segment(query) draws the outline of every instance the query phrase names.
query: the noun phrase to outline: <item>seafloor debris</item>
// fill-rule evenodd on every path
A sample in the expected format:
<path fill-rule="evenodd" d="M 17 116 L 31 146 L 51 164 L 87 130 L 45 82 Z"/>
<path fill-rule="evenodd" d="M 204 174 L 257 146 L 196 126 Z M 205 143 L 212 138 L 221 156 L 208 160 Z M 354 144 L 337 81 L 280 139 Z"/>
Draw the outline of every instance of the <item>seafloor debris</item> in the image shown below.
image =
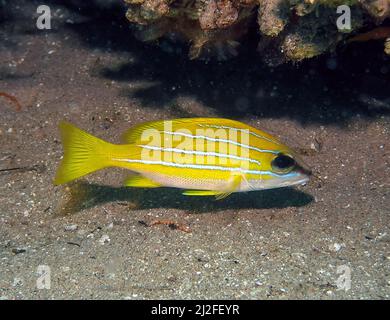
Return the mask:
<path fill-rule="evenodd" d="M 144 226 L 149 227 L 157 225 L 166 225 L 173 230 L 179 230 L 187 233 L 191 233 L 191 229 L 188 226 L 180 224 L 172 220 L 154 220 L 150 223 L 149 224 L 142 220 L 140 220 L 139 223 Z"/>
<path fill-rule="evenodd" d="M 225 59 L 236 54 L 241 39 L 250 32 L 255 31 L 258 35 L 259 42 L 258 49 L 265 61 L 271 64 L 278 64 L 287 61 L 298 61 L 316 56 L 324 52 L 334 49 L 339 42 L 359 34 L 366 27 L 373 29 L 390 17 L 390 0 L 123 0 L 128 4 L 127 19 L 138 27 L 137 36 L 144 41 L 150 41 L 165 37 L 185 40 L 190 44 L 189 55 L 191 59 L 206 57 L 212 55 L 220 59 Z M 338 6 L 348 6 L 351 11 L 350 29 L 339 30 L 337 22 L 340 17 L 345 11 L 337 11 Z"/>
<path fill-rule="evenodd" d="M 4 97 L 12 102 L 15 106 L 16 111 L 21 111 L 22 107 L 17 98 L 16 97 L 5 92 L 0 92 L 0 97 Z"/>
<path fill-rule="evenodd" d="M 379 27 L 367 32 L 359 34 L 349 39 L 348 42 L 359 42 L 372 40 L 385 39 L 389 37 L 390 37 L 390 27 Z"/>

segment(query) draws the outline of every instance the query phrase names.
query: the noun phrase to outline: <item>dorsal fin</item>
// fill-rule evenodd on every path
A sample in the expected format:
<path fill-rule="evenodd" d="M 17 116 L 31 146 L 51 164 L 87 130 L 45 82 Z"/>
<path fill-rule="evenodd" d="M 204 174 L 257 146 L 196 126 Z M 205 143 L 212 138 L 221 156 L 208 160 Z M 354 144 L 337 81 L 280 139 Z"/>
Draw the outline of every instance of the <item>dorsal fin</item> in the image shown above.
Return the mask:
<path fill-rule="evenodd" d="M 133 144 L 137 143 L 137 142 L 140 138 L 143 132 L 148 129 L 155 129 L 161 132 L 164 128 L 164 123 L 167 121 L 173 122 L 171 123 L 176 124 L 183 124 L 187 125 L 192 122 L 190 118 L 182 118 L 184 119 L 162 120 L 145 122 L 145 123 L 138 124 L 124 132 L 121 138 L 121 139 L 124 143 Z"/>
<path fill-rule="evenodd" d="M 221 118 L 181 118 L 177 119 L 152 121 L 138 124 L 124 132 L 122 136 L 122 142 L 129 144 L 136 144 L 140 139 L 143 132 L 148 129 L 155 129 L 159 131 L 164 131 L 166 121 L 172 123 L 171 129 L 174 131 L 182 129 L 188 129 L 190 130 L 200 128 L 220 128 L 244 130 L 248 129 L 256 135 L 276 144 L 280 144 L 280 142 L 273 136 L 256 128 L 250 126 L 239 121 Z"/>
<path fill-rule="evenodd" d="M 136 143 L 141 136 L 144 130 L 151 129 L 156 129 L 160 131 L 164 131 L 164 124 L 167 122 L 171 122 L 173 130 L 176 130 L 185 128 L 189 129 L 194 128 L 200 125 L 226 125 L 241 129 L 251 128 L 248 126 L 238 121 L 220 118 L 178 118 L 180 119 L 164 120 L 152 121 L 138 124 L 124 132 L 122 136 L 122 142 L 131 144 Z M 257 130 L 258 129 L 252 128 L 253 130 Z"/>

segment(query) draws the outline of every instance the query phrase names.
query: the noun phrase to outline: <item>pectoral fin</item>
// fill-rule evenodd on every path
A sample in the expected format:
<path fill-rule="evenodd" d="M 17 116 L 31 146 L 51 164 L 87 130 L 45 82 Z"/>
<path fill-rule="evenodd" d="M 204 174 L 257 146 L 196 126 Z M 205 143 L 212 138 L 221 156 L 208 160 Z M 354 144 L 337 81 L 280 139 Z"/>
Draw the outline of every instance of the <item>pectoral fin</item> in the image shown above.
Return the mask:
<path fill-rule="evenodd" d="M 126 180 L 124 182 L 124 186 L 131 187 L 150 188 L 156 188 L 161 186 L 153 181 L 141 175 L 133 175 L 126 178 Z"/>
<path fill-rule="evenodd" d="M 187 190 L 183 192 L 183 195 L 192 196 L 215 196 L 216 198 L 216 200 L 220 200 L 224 198 L 225 198 L 231 194 L 231 192 L 225 192 L 209 190 Z"/>
<path fill-rule="evenodd" d="M 225 189 L 219 191 L 217 195 L 216 193 L 216 200 L 220 200 L 225 198 L 229 196 L 231 194 L 235 192 L 237 192 L 240 187 L 243 176 L 241 173 L 235 173 L 237 174 L 233 174 L 229 180 L 229 182 Z"/>
<path fill-rule="evenodd" d="M 241 174 L 233 175 L 229 181 L 229 182 L 226 189 L 222 190 L 187 190 L 183 192 L 183 195 L 192 196 L 215 196 L 216 200 L 220 200 L 225 198 L 239 189 L 241 182 L 242 176 Z"/>

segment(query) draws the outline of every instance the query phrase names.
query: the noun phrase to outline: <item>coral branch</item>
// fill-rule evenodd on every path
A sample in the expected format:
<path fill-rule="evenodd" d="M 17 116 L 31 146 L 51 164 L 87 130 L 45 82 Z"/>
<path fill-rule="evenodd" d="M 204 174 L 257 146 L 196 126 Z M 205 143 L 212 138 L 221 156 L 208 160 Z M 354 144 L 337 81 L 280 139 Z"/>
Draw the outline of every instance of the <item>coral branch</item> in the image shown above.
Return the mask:
<path fill-rule="evenodd" d="M 341 41 L 348 38 L 350 34 L 359 36 L 359 31 L 365 26 L 371 26 L 382 23 L 385 19 L 390 17 L 390 0 L 125 0 L 129 5 L 127 16 L 128 20 L 140 27 L 138 34 L 139 38 L 146 41 L 152 41 L 167 35 L 178 34 L 190 44 L 189 57 L 193 59 L 212 55 L 220 59 L 225 59 L 237 54 L 238 43 L 249 30 L 255 28 L 259 36 L 259 43 L 258 50 L 266 61 L 273 64 L 288 61 L 299 61 L 316 56 L 334 48 Z M 339 5 L 348 5 L 351 11 L 351 28 L 347 30 L 338 29 L 336 23 L 340 15 L 337 11 Z M 390 47 L 386 41 L 386 51 Z"/>

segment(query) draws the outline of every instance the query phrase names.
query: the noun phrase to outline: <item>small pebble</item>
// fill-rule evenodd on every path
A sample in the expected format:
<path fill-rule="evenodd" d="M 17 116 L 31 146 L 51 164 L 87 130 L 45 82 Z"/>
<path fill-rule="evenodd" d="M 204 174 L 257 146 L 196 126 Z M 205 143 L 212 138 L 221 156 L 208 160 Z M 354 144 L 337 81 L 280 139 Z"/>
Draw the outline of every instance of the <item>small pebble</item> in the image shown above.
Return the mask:
<path fill-rule="evenodd" d="M 21 278 L 15 277 L 17 278 L 14 278 L 12 285 L 14 287 L 23 285 L 23 280 Z"/>
<path fill-rule="evenodd" d="M 99 239 L 99 243 L 102 245 L 103 245 L 110 242 L 110 239 L 108 235 L 104 235 Z"/>
<path fill-rule="evenodd" d="M 261 286 L 264 284 L 260 281 L 259 280 L 255 281 L 255 286 Z"/>
<path fill-rule="evenodd" d="M 76 224 L 69 224 L 71 225 L 66 225 L 64 228 L 65 231 L 74 231 L 78 229 L 78 225 Z"/>
<path fill-rule="evenodd" d="M 342 245 L 338 243 L 335 243 L 329 246 L 329 250 L 333 251 L 334 252 L 338 252 L 342 247 Z"/>
<path fill-rule="evenodd" d="M 18 254 L 26 252 L 26 249 L 22 248 L 13 248 L 12 251 L 14 254 Z"/>

